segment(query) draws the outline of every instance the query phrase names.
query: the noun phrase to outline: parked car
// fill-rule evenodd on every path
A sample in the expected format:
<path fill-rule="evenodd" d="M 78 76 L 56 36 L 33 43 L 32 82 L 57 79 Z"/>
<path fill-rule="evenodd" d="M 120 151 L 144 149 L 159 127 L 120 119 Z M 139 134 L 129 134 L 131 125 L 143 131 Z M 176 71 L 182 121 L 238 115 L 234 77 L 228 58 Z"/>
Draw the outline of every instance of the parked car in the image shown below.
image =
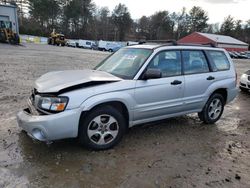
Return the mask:
<path fill-rule="evenodd" d="M 91 49 L 92 49 L 92 46 L 96 44 L 95 43 L 94 41 L 86 40 L 81 40 L 81 38 L 78 42 L 78 47 L 82 48 Z"/>
<path fill-rule="evenodd" d="M 235 53 L 231 52 L 228 52 L 231 58 L 236 59 L 234 58 L 238 58 L 238 57 Z"/>
<path fill-rule="evenodd" d="M 128 41 L 126 45 L 128 46 L 137 45 L 139 44 L 139 42 L 129 41 Z"/>
<path fill-rule="evenodd" d="M 119 50 L 122 46 L 119 44 L 113 43 L 109 43 L 111 44 L 107 44 L 105 48 L 105 50 L 111 52 L 115 52 Z"/>
<path fill-rule="evenodd" d="M 238 52 L 235 52 L 233 53 L 237 55 L 237 58 L 242 59 L 246 59 L 249 58 L 245 55 L 247 54 L 245 54 L 241 52 L 242 53 Z"/>
<path fill-rule="evenodd" d="M 33 138 L 42 141 L 50 141 L 67 138 L 78 137 L 80 142 L 87 147 L 96 150 L 108 149 L 118 144 L 127 129 L 135 125 L 197 112 L 200 120 L 207 124 L 215 123 L 220 119 L 225 105 L 233 100 L 237 96 L 236 77 L 236 72 L 232 61 L 224 49 L 206 47 L 202 46 L 185 46 L 170 44 L 166 45 L 136 45 L 123 48 L 113 54 L 103 61 L 92 70 L 72 70 L 51 72 L 44 75 L 36 80 L 32 93 L 28 101 L 28 107 L 17 114 L 18 125 Z"/>
<path fill-rule="evenodd" d="M 242 75 L 240 79 L 240 84 L 239 89 L 240 87 L 241 91 L 246 92 L 250 91 L 250 70 L 247 71 L 243 74 Z"/>
<path fill-rule="evenodd" d="M 108 41 L 104 41 L 100 40 L 99 42 L 98 40 L 98 49 L 101 51 L 106 51 L 106 47 L 109 43 L 110 44 L 112 43 Z"/>
<path fill-rule="evenodd" d="M 74 40 L 67 40 L 66 42 L 66 46 L 71 47 L 77 47 L 76 41 Z"/>
<path fill-rule="evenodd" d="M 94 50 L 98 50 L 98 45 L 95 43 L 91 45 L 91 49 Z"/>
<path fill-rule="evenodd" d="M 247 51 L 246 54 L 248 58 L 249 60 L 250 58 L 250 51 Z"/>
<path fill-rule="evenodd" d="M 115 52 L 121 48 L 122 47 L 123 47 L 122 43 L 118 42 L 110 41 L 104 41 L 100 40 L 99 42 L 98 40 L 98 48 L 100 51 L 104 51 Z"/>

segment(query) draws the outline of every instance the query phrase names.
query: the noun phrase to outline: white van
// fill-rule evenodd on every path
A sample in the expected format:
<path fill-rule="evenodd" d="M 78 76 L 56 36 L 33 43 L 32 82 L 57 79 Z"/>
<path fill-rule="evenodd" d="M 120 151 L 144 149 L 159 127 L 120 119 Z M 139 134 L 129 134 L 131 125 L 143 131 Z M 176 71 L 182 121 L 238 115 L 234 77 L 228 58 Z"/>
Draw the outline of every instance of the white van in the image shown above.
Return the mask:
<path fill-rule="evenodd" d="M 83 40 L 79 39 L 78 43 L 78 47 L 83 48 L 92 49 L 92 46 L 96 44 L 95 43 L 94 41 L 87 40 Z"/>

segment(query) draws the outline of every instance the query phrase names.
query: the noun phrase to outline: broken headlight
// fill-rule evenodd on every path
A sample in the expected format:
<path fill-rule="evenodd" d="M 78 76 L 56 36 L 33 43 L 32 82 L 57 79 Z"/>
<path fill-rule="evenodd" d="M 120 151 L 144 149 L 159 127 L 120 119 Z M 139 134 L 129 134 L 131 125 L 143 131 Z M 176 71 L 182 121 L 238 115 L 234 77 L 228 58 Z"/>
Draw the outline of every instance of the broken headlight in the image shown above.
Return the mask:
<path fill-rule="evenodd" d="M 46 111 L 55 112 L 59 112 L 64 111 L 68 103 L 68 97 L 42 97 L 39 99 L 38 106 L 39 108 Z"/>

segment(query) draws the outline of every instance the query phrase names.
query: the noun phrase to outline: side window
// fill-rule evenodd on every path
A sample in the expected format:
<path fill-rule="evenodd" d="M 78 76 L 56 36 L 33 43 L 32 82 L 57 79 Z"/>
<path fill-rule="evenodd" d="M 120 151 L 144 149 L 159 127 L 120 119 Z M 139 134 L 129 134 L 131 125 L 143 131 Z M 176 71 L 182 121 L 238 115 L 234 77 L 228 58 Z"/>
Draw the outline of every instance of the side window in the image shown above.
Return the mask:
<path fill-rule="evenodd" d="M 183 58 L 184 70 L 184 74 L 193 74 L 209 72 L 209 69 L 207 61 L 203 52 L 202 51 L 194 50 L 196 51 L 188 50 L 186 51 L 182 51 Z"/>
<path fill-rule="evenodd" d="M 223 53 L 225 52 L 217 51 L 208 51 L 208 53 L 214 64 L 213 70 L 216 71 L 228 70 L 230 67 L 229 61 L 228 60 L 225 54 Z"/>
<path fill-rule="evenodd" d="M 162 77 L 167 77 L 181 75 L 181 56 L 180 51 L 163 51 L 156 55 L 150 63 L 148 68 L 153 68 L 161 70 L 162 74 Z"/>

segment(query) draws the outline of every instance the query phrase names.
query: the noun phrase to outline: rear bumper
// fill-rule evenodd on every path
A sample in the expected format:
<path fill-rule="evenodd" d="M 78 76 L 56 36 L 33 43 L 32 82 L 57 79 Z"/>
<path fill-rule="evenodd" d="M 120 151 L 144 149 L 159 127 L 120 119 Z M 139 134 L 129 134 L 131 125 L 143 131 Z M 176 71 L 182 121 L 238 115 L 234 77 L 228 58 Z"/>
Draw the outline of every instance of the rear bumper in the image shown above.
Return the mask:
<path fill-rule="evenodd" d="M 18 124 L 23 130 L 27 132 L 28 135 L 35 139 L 42 141 L 49 141 L 67 138 L 70 138 L 77 137 L 78 133 L 78 128 L 81 111 L 80 109 L 67 110 L 63 112 L 57 114 L 47 115 L 32 115 L 29 111 L 29 109 L 24 109 L 17 114 L 17 120 Z"/>
<path fill-rule="evenodd" d="M 234 100 L 237 95 L 239 91 L 239 89 L 237 88 L 232 89 L 228 90 L 227 103 L 229 103 Z"/>

